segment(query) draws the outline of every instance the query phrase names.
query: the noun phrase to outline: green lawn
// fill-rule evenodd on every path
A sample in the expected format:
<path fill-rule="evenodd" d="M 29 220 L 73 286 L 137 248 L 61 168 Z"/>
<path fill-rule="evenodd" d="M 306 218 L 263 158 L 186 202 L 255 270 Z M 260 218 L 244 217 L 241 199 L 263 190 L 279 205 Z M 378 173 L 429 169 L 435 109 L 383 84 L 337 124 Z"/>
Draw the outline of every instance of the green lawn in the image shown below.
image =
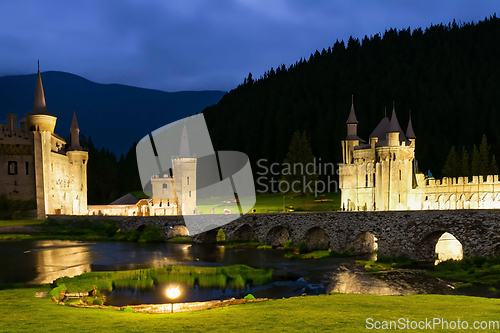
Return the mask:
<path fill-rule="evenodd" d="M 15 332 L 19 331 L 32 332 L 155 332 L 177 332 L 186 331 L 209 332 L 213 331 L 226 332 L 258 331 L 265 332 L 324 332 L 328 331 L 355 332 L 366 331 L 366 318 L 378 320 L 396 320 L 403 318 L 420 321 L 426 318 L 442 318 L 449 321 L 460 319 L 469 321 L 470 325 L 475 321 L 499 320 L 500 301 L 495 299 L 455 296 L 424 295 L 408 296 L 340 295 L 300 297 L 257 303 L 251 303 L 195 312 L 159 315 L 129 313 L 108 309 L 83 309 L 57 305 L 46 298 L 34 298 L 34 292 L 42 289 L 17 289 L 0 291 L 0 331 Z"/>
<path fill-rule="evenodd" d="M 283 200 L 283 195 L 279 193 L 257 195 L 254 207 L 257 213 L 266 213 L 283 212 L 284 206 L 293 206 L 295 211 L 335 211 L 340 209 L 340 192 L 336 193 L 327 193 L 317 197 L 311 196 L 306 199 L 305 202 L 300 198 L 291 199 L 287 197 Z M 223 214 L 225 209 L 230 209 L 233 214 L 234 204 L 230 204 L 224 203 L 222 199 L 218 198 L 206 198 L 198 200 L 197 205 L 198 210 L 203 214 L 209 214 L 212 208 L 214 208 L 216 214 Z"/>

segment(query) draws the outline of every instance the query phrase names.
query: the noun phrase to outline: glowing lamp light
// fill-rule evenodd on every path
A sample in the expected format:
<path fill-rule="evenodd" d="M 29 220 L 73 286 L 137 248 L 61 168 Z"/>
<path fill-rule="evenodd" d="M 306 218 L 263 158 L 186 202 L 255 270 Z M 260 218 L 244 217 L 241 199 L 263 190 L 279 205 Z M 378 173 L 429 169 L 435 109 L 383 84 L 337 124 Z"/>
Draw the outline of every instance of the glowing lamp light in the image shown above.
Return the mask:
<path fill-rule="evenodd" d="M 173 299 L 174 299 L 180 296 L 180 291 L 178 287 L 174 288 L 168 288 L 166 292 L 168 298 Z"/>

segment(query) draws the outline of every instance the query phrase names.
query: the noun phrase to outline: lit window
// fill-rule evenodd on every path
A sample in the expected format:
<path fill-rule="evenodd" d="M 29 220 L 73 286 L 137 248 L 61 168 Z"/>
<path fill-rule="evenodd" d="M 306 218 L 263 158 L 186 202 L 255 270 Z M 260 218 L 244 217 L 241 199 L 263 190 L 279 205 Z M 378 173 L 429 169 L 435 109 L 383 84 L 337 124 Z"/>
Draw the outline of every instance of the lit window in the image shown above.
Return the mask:
<path fill-rule="evenodd" d="M 16 175 L 18 174 L 17 165 L 17 161 L 9 161 L 8 164 L 8 174 L 11 175 Z"/>

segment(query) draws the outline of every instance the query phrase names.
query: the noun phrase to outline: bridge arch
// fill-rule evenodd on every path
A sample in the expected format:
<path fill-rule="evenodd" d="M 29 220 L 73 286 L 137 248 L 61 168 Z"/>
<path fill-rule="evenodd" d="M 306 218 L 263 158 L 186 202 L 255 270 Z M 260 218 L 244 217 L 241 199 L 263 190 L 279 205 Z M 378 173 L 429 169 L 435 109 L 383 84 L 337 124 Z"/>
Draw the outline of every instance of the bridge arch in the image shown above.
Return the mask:
<path fill-rule="evenodd" d="M 372 253 L 377 250 L 378 250 L 377 238 L 373 233 L 368 231 L 364 231 L 364 232 L 359 233 L 354 239 L 353 245 L 355 254 L 363 254 Z"/>
<path fill-rule="evenodd" d="M 445 230 L 437 230 L 425 236 L 417 245 L 417 256 L 419 260 L 432 261 L 434 260 L 436 264 L 443 261 L 450 260 L 462 260 L 464 251 L 463 244 L 452 232 Z"/>
<path fill-rule="evenodd" d="M 309 229 L 305 234 L 304 241 L 306 243 L 308 251 L 323 250 L 330 250 L 330 238 L 326 232 L 318 226 L 316 226 Z"/>
<path fill-rule="evenodd" d="M 266 236 L 266 243 L 273 246 L 278 246 L 282 245 L 287 241 L 291 239 L 289 230 L 285 227 L 281 225 L 279 225 L 274 227 L 269 230 Z"/>
<path fill-rule="evenodd" d="M 230 235 L 228 236 L 228 240 L 249 241 L 253 240 L 253 239 L 257 238 L 256 232 L 254 230 L 248 223 L 246 223 L 242 225 L 237 229 Z"/>

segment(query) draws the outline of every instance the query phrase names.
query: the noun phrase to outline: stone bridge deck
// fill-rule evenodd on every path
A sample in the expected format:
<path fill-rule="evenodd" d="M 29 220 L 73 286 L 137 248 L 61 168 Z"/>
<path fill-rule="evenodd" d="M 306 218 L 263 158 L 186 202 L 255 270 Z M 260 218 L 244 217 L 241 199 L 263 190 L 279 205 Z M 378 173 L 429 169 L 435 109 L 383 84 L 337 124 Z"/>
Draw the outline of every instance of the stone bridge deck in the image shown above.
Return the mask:
<path fill-rule="evenodd" d="M 433 260 L 435 251 L 435 246 L 440 236 L 445 232 L 453 234 L 462 244 L 464 256 L 469 257 L 478 255 L 485 256 L 500 256 L 500 210 L 438 210 L 432 211 L 351 212 L 286 213 L 264 214 L 247 214 L 234 221 L 195 236 L 194 240 L 198 242 L 212 242 L 216 240 L 217 231 L 222 228 L 226 235 L 226 240 L 248 240 L 256 238 L 263 244 L 278 245 L 289 239 L 296 244 L 304 242 L 312 249 L 331 248 L 332 251 L 341 252 L 354 247 L 359 253 L 365 248 L 369 248 L 369 242 L 376 236 L 379 255 L 392 257 L 401 255 L 420 260 Z M 184 224 L 182 216 L 153 216 L 151 217 L 100 217 L 115 220 L 120 228 L 125 231 L 144 225 L 157 225 L 167 234 L 176 226 Z M 217 226 L 219 215 L 203 215 L 198 218 L 206 225 Z M 89 217 L 81 216 L 82 220 Z"/>

